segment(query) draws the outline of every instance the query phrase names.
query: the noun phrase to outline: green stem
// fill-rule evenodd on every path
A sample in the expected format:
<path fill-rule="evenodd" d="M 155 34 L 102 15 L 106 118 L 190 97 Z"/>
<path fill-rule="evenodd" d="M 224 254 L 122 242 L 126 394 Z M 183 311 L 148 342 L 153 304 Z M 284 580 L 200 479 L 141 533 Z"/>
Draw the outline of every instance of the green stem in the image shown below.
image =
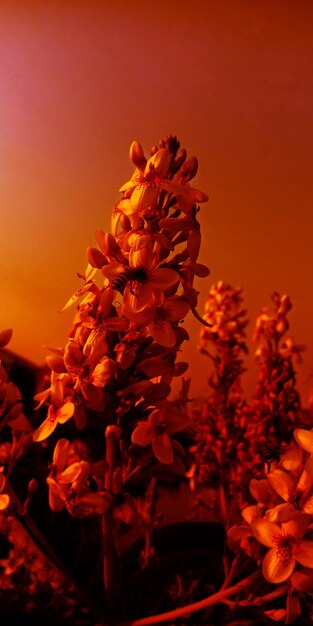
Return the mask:
<path fill-rule="evenodd" d="M 260 572 L 255 572 L 238 583 L 227 589 L 221 589 L 216 593 L 198 602 L 161 614 L 135 620 L 120 623 L 119 626 L 149 626 L 175 620 L 179 618 L 207 608 L 217 603 L 221 602 L 226 598 L 238 592 L 242 589 L 249 586 L 251 584 L 258 578 Z"/>

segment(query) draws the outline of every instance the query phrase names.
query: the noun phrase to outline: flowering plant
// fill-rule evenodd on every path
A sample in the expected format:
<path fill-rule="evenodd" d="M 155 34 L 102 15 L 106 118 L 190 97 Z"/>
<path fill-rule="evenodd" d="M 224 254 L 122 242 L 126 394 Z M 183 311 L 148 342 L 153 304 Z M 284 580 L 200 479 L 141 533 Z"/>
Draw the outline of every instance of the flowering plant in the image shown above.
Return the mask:
<path fill-rule="evenodd" d="M 52 462 L 47 478 L 50 508 L 56 513 L 66 509 L 73 517 L 82 518 L 97 515 L 102 519 L 103 573 L 108 611 L 113 612 L 116 581 L 116 537 L 119 523 L 135 524 L 140 518 L 146 530 L 146 555 L 151 553 L 151 535 L 154 524 L 144 523 L 141 500 L 134 494 L 140 483 L 149 491 L 149 481 L 156 477 L 183 476 L 186 470 L 186 442 L 182 433 L 194 429 L 187 412 L 189 381 L 182 379 L 182 390 L 176 399 L 169 399 L 173 377 L 182 377 L 189 364 L 177 360 L 181 345 L 188 335 L 180 323 L 190 311 L 201 320 L 196 308 L 198 292 L 194 285 L 194 278 L 209 275 L 209 269 L 198 261 L 201 239 L 198 204 L 207 201 L 207 195 L 192 187 L 189 182 L 197 173 L 197 158 L 188 158 L 175 137 L 170 136 L 153 148 L 147 160 L 139 142 L 132 142 L 129 154 L 136 169 L 130 180 L 121 187 L 122 197 L 112 213 L 112 233 L 96 232 L 98 246 L 87 249 L 88 264 L 85 272 L 79 275 L 83 283 L 65 305 L 65 309 L 75 303 L 77 309 L 65 348 L 52 349 L 47 361 L 51 373 L 48 387 L 36 394 L 37 409 L 46 410 L 45 418 L 34 431 L 33 440 L 39 443 L 52 439 L 54 443 Z"/>
<path fill-rule="evenodd" d="M 250 490 L 257 503 L 246 507 L 242 512 L 244 524 L 231 527 L 228 532 L 228 544 L 239 554 L 244 553 L 261 567 L 264 578 L 268 583 L 276 585 L 275 590 L 260 597 L 249 597 L 249 590 L 246 591 L 246 598 L 240 601 L 245 605 L 263 606 L 281 597 L 285 597 L 285 604 L 280 607 L 262 609 L 264 614 L 276 621 L 292 622 L 303 612 L 303 623 L 312 618 L 313 604 L 313 517 L 313 432 L 298 427 L 294 432 L 294 439 L 279 459 L 271 463 L 265 478 L 251 480 Z"/>

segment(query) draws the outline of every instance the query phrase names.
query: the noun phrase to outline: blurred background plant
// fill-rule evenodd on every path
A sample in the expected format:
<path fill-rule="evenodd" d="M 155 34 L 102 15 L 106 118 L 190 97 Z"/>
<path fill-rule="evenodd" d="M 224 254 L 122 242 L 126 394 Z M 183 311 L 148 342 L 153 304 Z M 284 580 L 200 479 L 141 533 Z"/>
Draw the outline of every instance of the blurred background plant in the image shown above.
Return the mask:
<path fill-rule="evenodd" d="M 191 467 L 187 474 L 194 497 L 195 510 L 198 516 L 207 509 L 215 514 L 227 526 L 248 503 L 250 479 L 262 475 L 264 465 L 270 469 L 271 462 L 279 459 L 281 452 L 289 442 L 295 425 L 306 424 L 307 413 L 301 410 L 300 398 L 296 385 L 295 363 L 301 363 L 301 354 L 305 347 L 294 343 L 292 337 L 288 336 L 289 324 L 287 317 L 292 305 L 289 296 L 273 293 L 274 312 L 270 313 L 265 307 L 258 316 L 253 339 L 259 344 L 255 353 L 259 368 L 256 392 L 251 401 L 245 399 L 241 383 L 244 370 L 244 357 L 247 353 L 245 330 L 248 322 L 243 304 L 242 290 L 220 282 L 211 288 L 206 305 L 204 318 L 211 324 L 210 328 L 203 327 L 200 334 L 200 352 L 206 355 L 211 363 L 208 398 L 203 407 L 193 411 L 198 430 L 194 444 L 190 449 L 193 459 Z"/>

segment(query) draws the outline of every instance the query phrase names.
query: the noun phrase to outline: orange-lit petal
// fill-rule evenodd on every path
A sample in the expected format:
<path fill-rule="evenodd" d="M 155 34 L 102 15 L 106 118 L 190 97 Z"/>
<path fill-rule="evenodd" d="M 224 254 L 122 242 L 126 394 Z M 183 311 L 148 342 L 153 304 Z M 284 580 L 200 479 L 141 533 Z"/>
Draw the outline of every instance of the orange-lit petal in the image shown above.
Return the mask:
<path fill-rule="evenodd" d="M 50 436 L 53 433 L 57 426 L 57 420 L 55 414 L 54 417 L 52 417 L 48 416 L 44 422 L 40 425 L 38 429 L 34 432 L 33 439 L 35 442 L 39 442 L 44 440 Z"/>
<path fill-rule="evenodd" d="M 263 560 L 262 569 L 264 577 L 267 581 L 274 583 L 279 583 L 287 580 L 292 573 L 294 569 L 295 565 L 295 558 L 292 554 L 291 551 L 287 552 L 287 550 L 281 549 L 282 550 L 271 549 L 267 554 Z"/>
<path fill-rule="evenodd" d="M 127 310 L 135 312 L 135 313 L 140 312 L 145 309 L 150 305 L 154 298 L 154 292 L 150 284 L 137 284 L 135 288 L 134 285 L 127 284 L 124 291 L 124 303 Z"/>
<path fill-rule="evenodd" d="M 56 481 L 48 476 L 47 481 L 49 488 L 49 505 L 51 509 L 55 512 L 59 512 L 63 509 L 65 504 L 64 497 L 62 499 L 61 494 L 62 492 L 60 487 Z"/>
<path fill-rule="evenodd" d="M 119 277 L 120 275 L 124 273 L 128 266 L 121 263 L 110 263 L 110 264 L 103 266 L 101 270 L 102 274 L 107 278 L 112 281 Z"/>
<path fill-rule="evenodd" d="M 0 510 L 2 511 L 8 508 L 8 507 L 10 503 L 10 499 L 8 494 L 0 494 Z"/>
<path fill-rule="evenodd" d="M 302 569 L 293 573 L 291 581 L 293 588 L 301 592 L 307 592 L 313 590 L 313 573 L 312 569 Z"/>
<path fill-rule="evenodd" d="M 183 319 L 187 314 L 190 309 L 189 303 L 182 299 L 178 296 L 172 296 L 174 297 L 167 298 L 165 302 L 165 309 L 167 314 L 166 317 L 168 321 L 178 321 Z"/>
<path fill-rule="evenodd" d="M 283 534 L 289 537 L 294 537 L 297 541 L 301 540 L 308 526 L 310 519 L 309 515 L 302 514 L 284 523 L 281 526 Z"/>
<path fill-rule="evenodd" d="M 62 407 L 58 408 L 55 414 L 57 419 L 58 423 L 63 424 L 67 422 L 73 415 L 75 410 L 75 404 L 71 402 L 66 402 Z"/>
<path fill-rule="evenodd" d="M 291 503 L 287 502 L 276 506 L 272 508 L 267 510 L 266 515 L 266 519 L 273 522 L 286 522 L 299 515 L 299 513 Z"/>
<path fill-rule="evenodd" d="M 176 335 L 174 330 L 170 323 L 165 320 L 155 322 L 151 321 L 148 325 L 148 331 L 155 341 L 161 345 L 165 347 L 172 347 L 176 344 L 177 338 L 176 340 Z"/>
<path fill-rule="evenodd" d="M 311 495 L 306 501 L 303 507 L 303 511 L 308 514 L 312 515 L 313 513 L 313 495 Z"/>
<path fill-rule="evenodd" d="M 114 371 L 115 364 L 112 360 L 107 358 L 96 365 L 92 373 L 91 377 L 91 381 L 94 386 L 100 388 L 104 387 L 111 377 Z"/>
<path fill-rule="evenodd" d="M 70 446 L 70 441 L 64 438 L 60 438 L 62 439 L 59 439 L 55 447 L 53 455 L 53 465 L 56 465 L 59 471 L 63 471 L 62 470 L 65 466 L 68 458 Z"/>
<path fill-rule="evenodd" d="M 152 448 L 154 453 L 156 457 L 161 463 L 168 464 L 172 463 L 174 460 L 174 453 L 171 440 L 169 436 L 165 433 L 161 434 L 153 439 L 152 444 Z"/>
<path fill-rule="evenodd" d="M 293 476 L 280 469 L 273 470 L 275 471 L 267 473 L 267 477 L 271 485 L 282 499 L 286 501 L 294 494 L 297 484 L 297 479 Z"/>
<path fill-rule="evenodd" d="M 136 186 L 130 198 L 132 206 L 135 211 L 139 213 L 143 212 L 146 209 L 154 206 L 159 196 L 160 188 L 158 185 L 144 182 Z"/>
<path fill-rule="evenodd" d="M 132 434 L 132 442 L 137 445 L 144 447 L 151 444 L 153 439 L 153 430 L 149 424 L 146 422 L 144 423 L 140 423 L 134 430 Z"/>
<path fill-rule="evenodd" d="M 306 451 L 310 453 L 313 453 L 313 431 L 299 428 L 294 430 L 294 436 L 299 446 Z"/>
<path fill-rule="evenodd" d="M 295 445 L 282 455 L 280 461 L 281 466 L 288 471 L 297 471 L 301 465 L 302 461 L 303 455 L 302 449 Z"/>
<path fill-rule="evenodd" d="M 169 268 L 156 268 L 158 269 L 149 270 L 147 271 L 150 286 L 155 288 L 164 290 L 175 285 L 179 280 L 179 276 L 177 272 Z"/>
<path fill-rule="evenodd" d="M 251 528 L 248 526 L 240 525 L 236 525 L 232 527 L 227 531 L 227 536 L 229 540 L 234 541 L 238 541 L 244 538 L 251 536 L 252 534 Z"/>
<path fill-rule="evenodd" d="M 82 470 L 81 461 L 77 461 L 73 463 L 68 467 L 60 474 L 58 478 L 58 482 L 61 484 L 67 484 L 72 483 L 77 479 L 80 474 Z M 90 465 L 88 463 L 88 474 L 90 470 Z"/>
<path fill-rule="evenodd" d="M 262 503 L 267 504 L 269 500 L 273 498 L 275 492 L 267 479 L 251 479 L 249 487 L 250 487 L 250 491 L 252 495 L 258 502 Z"/>
<path fill-rule="evenodd" d="M 277 540 L 282 536 L 282 532 L 280 528 L 276 523 L 269 521 L 265 519 L 257 518 L 251 521 L 252 530 L 254 535 L 259 542 L 268 547 L 273 547 L 277 545 Z"/>
<path fill-rule="evenodd" d="M 264 510 L 264 507 L 259 505 L 250 505 L 241 511 L 241 514 L 245 521 L 249 524 L 255 519 L 261 517 Z"/>
<path fill-rule="evenodd" d="M 293 550 L 296 560 L 301 564 L 309 568 L 313 568 L 313 542 L 311 541 L 302 540 L 299 544 L 295 544 Z"/>

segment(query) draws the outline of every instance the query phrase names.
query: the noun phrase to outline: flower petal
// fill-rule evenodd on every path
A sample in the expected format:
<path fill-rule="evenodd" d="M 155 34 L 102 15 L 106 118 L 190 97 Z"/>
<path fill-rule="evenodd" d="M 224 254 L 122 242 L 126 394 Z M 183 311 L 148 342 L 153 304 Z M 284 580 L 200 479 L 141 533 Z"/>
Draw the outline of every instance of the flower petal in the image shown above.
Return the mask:
<path fill-rule="evenodd" d="M 168 464 L 172 463 L 174 460 L 174 453 L 171 440 L 169 436 L 165 433 L 161 434 L 153 439 L 152 444 L 152 448 L 154 453 L 156 457 L 161 463 Z"/>
<path fill-rule="evenodd" d="M 267 477 L 271 485 L 280 496 L 286 501 L 294 494 L 296 487 L 297 483 L 297 479 L 291 475 L 280 469 L 273 470 L 275 471 L 267 473 Z"/>
<path fill-rule="evenodd" d="M 313 591 L 313 573 L 311 569 L 308 570 L 304 569 L 303 570 L 299 570 L 295 572 L 292 576 L 291 581 L 293 588 L 303 593 L 304 592 Z"/>
<path fill-rule="evenodd" d="M 251 521 L 252 530 L 255 537 L 259 542 L 268 547 L 275 547 L 277 544 L 277 540 L 282 537 L 282 532 L 280 527 L 275 523 L 269 521 L 265 519 L 257 518 Z"/>
<path fill-rule="evenodd" d="M 51 509 L 55 512 L 59 512 L 63 509 L 65 504 L 64 500 L 61 496 L 62 490 L 56 481 L 48 476 L 47 481 L 49 488 L 49 505 Z"/>
<path fill-rule="evenodd" d="M 288 502 L 284 502 L 284 503 L 267 510 L 266 515 L 266 519 L 273 522 L 286 522 L 290 520 L 299 515 L 299 513 L 292 504 Z"/>
<path fill-rule="evenodd" d="M 313 542 L 311 541 L 304 540 L 295 545 L 293 550 L 296 560 L 301 564 L 309 568 L 313 568 Z"/>
<path fill-rule="evenodd" d="M 147 326 L 149 334 L 151 335 L 156 342 L 165 347 L 173 347 L 176 343 L 177 339 L 176 334 L 171 324 L 165 320 L 155 322 L 151 321 Z"/>
<path fill-rule="evenodd" d="M 280 465 L 288 471 L 297 471 L 300 466 L 301 466 L 303 455 L 302 449 L 295 445 L 282 455 L 280 461 Z"/>
<path fill-rule="evenodd" d="M 57 419 L 57 423 L 63 424 L 67 422 L 73 415 L 75 410 L 75 404 L 71 402 L 66 402 L 62 407 L 58 408 L 55 414 Z"/>
<path fill-rule="evenodd" d="M 295 565 L 295 559 L 290 550 L 290 554 L 286 557 L 287 553 L 283 548 L 281 552 L 275 549 L 271 549 L 267 554 L 263 560 L 262 569 L 264 577 L 267 581 L 274 583 L 279 583 L 287 580 L 292 573 L 294 569 Z"/>
<path fill-rule="evenodd" d="M 132 434 L 132 442 L 137 445 L 142 446 L 146 446 L 151 444 L 153 439 L 153 431 L 150 425 L 146 422 L 138 424 L 138 425 L 135 429 Z"/>
<path fill-rule="evenodd" d="M 167 298 L 164 304 L 164 307 L 167 313 L 166 317 L 168 321 L 178 321 L 183 319 L 187 314 L 190 309 L 190 305 L 187 301 L 182 299 L 178 296 L 172 296 L 174 297 Z"/>
<path fill-rule="evenodd" d="M 149 283 L 152 287 L 163 290 L 173 286 L 179 281 L 179 276 L 177 272 L 171 269 L 167 268 L 156 268 L 158 269 L 148 270 Z"/>
<path fill-rule="evenodd" d="M 310 453 L 313 453 L 313 431 L 299 428 L 294 430 L 294 436 L 296 440 L 296 441 L 301 448 Z"/>
<path fill-rule="evenodd" d="M 10 501 L 9 495 L 7 494 L 0 494 L 0 510 L 2 511 L 6 509 L 9 505 Z"/>
<path fill-rule="evenodd" d="M 282 524 L 282 533 L 289 537 L 294 537 L 297 541 L 301 540 L 307 528 L 310 519 L 309 515 L 304 514 L 300 514 L 299 516 Z"/>
<path fill-rule="evenodd" d="M 55 447 L 53 455 L 53 465 L 56 465 L 59 471 L 63 470 L 66 464 L 69 454 L 70 444 L 69 440 L 65 439 L 66 438 L 62 438 L 58 440 L 58 441 Z"/>
<path fill-rule="evenodd" d="M 57 419 L 51 419 L 51 417 L 47 417 L 46 419 L 33 434 L 33 439 L 35 442 L 39 442 L 44 440 L 50 436 L 53 433 L 57 426 Z"/>

